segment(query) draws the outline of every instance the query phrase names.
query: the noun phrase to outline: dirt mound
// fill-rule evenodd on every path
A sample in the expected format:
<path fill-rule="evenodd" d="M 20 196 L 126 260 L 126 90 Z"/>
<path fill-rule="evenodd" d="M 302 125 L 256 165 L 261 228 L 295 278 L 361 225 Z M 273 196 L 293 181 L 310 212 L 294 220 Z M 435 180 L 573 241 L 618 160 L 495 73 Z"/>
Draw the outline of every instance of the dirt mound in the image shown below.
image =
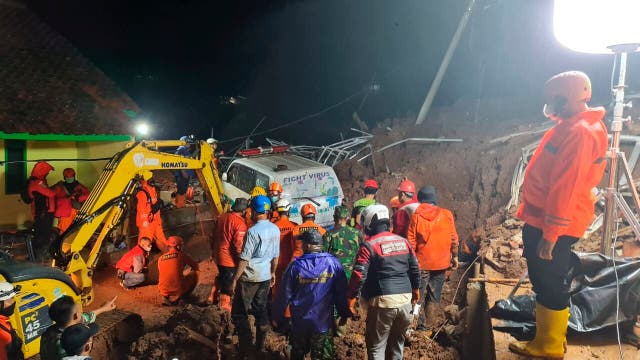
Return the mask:
<path fill-rule="evenodd" d="M 473 230 L 483 225 L 485 220 L 496 212 L 508 202 L 514 169 L 521 155 L 521 148 L 536 141 L 542 134 L 520 136 L 500 141 L 490 141 L 506 135 L 530 130 L 541 125 L 541 117 L 529 109 L 524 116 L 520 114 L 518 104 L 500 105 L 494 114 L 485 114 L 474 105 L 461 103 L 449 108 L 441 109 L 432 115 L 426 123 L 420 126 L 413 126 L 414 119 L 396 119 L 390 120 L 374 129 L 373 149 L 377 149 L 402 139 L 419 137 L 426 138 L 461 138 L 462 143 L 433 143 L 429 144 L 405 143 L 376 154 L 372 162 L 371 158 L 359 162 L 352 160 L 341 163 L 335 167 L 349 205 L 362 196 L 362 181 L 372 176 L 381 184 L 377 197 L 382 204 L 388 204 L 390 197 L 397 195 L 396 188 L 402 178 L 406 177 L 415 182 L 417 187 L 431 184 L 437 188 L 439 205 L 452 210 L 457 215 L 457 226 L 461 239 L 470 237 Z"/>

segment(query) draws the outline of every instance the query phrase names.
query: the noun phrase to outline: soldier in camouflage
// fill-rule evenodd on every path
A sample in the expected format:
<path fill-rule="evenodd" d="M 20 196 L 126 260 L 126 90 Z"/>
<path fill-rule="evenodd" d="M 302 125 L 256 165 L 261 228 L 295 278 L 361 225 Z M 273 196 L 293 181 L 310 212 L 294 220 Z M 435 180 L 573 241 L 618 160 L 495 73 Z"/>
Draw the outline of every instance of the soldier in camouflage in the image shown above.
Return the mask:
<path fill-rule="evenodd" d="M 362 232 L 352 227 L 347 225 L 350 216 L 349 209 L 345 206 L 336 206 L 334 214 L 335 228 L 324 235 L 325 251 L 335 256 L 343 266 L 348 280 L 350 278 L 353 268 L 354 259 L 359 249 L 360 244 L 364 242 L 364 236 Z"/>

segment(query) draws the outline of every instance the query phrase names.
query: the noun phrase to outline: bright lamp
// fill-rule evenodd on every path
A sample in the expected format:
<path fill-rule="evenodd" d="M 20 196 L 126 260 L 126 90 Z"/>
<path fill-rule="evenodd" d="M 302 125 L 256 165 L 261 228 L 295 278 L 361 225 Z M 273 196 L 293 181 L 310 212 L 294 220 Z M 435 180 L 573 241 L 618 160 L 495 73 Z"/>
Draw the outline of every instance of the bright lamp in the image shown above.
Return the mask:
<path fill-rule="evenodd" d="M 143 121 L 140 121 L 136 126 L 136 133 L 140 136 L 147 136 L 150 132 L 150 128 L 147 122 Z"/>
<path fill-rule="evenodd" d="M 611 46 L 626 44 L 640 44 L 640 0 L 555 0 L 553 21 L 555 36 L 559 42 L 570 49 L 578 52 L 612 54 Z"/>

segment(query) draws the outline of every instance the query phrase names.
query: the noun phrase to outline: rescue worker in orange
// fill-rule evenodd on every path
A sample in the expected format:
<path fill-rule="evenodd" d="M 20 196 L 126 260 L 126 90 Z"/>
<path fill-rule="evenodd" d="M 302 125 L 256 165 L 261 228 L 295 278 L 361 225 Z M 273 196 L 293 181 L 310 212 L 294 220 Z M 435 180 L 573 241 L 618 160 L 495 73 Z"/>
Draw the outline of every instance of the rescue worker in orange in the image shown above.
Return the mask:
<path fill-rule="evenodd" d="M 392 232 L 406 238 L 409 225 L 412 216 L 419 205 L 415 197 L 416 193 L 416 186 L 412 181 L 406 179 L 402 180 L 397 189 L 398 193 L 398 199 L 400 204 L 397 210 L 393 216 L 392 223 Z"/>
<path fill-rule="evenodd" d="M 34 166 L 27 183 L 27 191 L 32 213 L 34 220 L 34 233 L 33 246 L 38 258 L 44 259 L 49 257 L 49 247 L 54 235 L 53 227 L 55 208 L 55 191 L 49 188 L 46 177 L 54 169 L 49 163 L 42 161 L 38 161 Z"/>
<path fill-rule="evenodd" d="M 198 282 L 199 266 L 193 259 L 186 254 L 182 252 L 183 240 L 181 236 L 171 236 L 167 239 L 168 251 L 158 259 L 159 278 L 158 287 L 160 295 L 163 296 L 163 305 L 171 306 L 177 304 L 178 300 L 182 299 L 194 289 Z M 187 264 L 192 270 L 185 275 L 184 272 Z"/>
<path fill-rule="evenodd" d="M 544 91 L 545 103 L 543 111 L 546 116 L 557 124 L 546 132 L 527 166 L 522 187 L 522 201 L 516 215 L 525 222 L 522 234 L 529 275 L 536 297 L 536 337 L 530 342 L 512 342 L 509 347 L 513 352 L 530 357 L 563 358 L 565 350 L 566 334 L 569 316 L 569 271 L 572 245 L 582 236 L 593 219 L 595 198 L 591 190 L 598 185 L 605 171 L 608 142 L 607 131 L 603 119 L 605 112 L 603 108 L 590 108 L 587 103 L 591 97 L 591 82 L 586 74 L 576 71 L 557 74 L 546 82 Z"/>
<path fill-rule="evenodd" d="M 143 283 L 146 279 L 146 275 L 148 264 L 148 259 L 152 246 L 152 240 L 148 238 L 144 237 L 139 239 L 138 244 L 122 256 L 118 261 L 115 266 L 117 270 L 117 276 L 120 281 L 121 287 L 127 290 Z"/>
<path fill-rule="evenodd" d="M 210 295 L 209 300 L 212 304 L 215 297 L 215 292 L 218 291 L 219 305 L 221 309 L 231 312 L 232 303 L 231 302 L 232 293 L 228 290 L 239 261 L 239 256 L 242 250 L 244 242 L 244 238 L 247 231 L 247 226 L 244 220 L 244 214 L 248 207 L 248 200 L 244 198 L 237 198 L 234 203 L 230 211 L 220 216 L 216 225 L 213 242 L 211 243 L 212 249 L 212 258 L 218 270 L 214 286 Z"/>
<path fill-rule="evenodd" d="M 317 210 L 313 204 L 308 203 L 302 206 L 300 212 L 303 220 L 302 224 L 296 226 L 293 230 L 293 237 L 295 242 L 295 246 L 293 254 L 293 258 L 289 262 L 293 261 L 295 258 L 303 255 L 302 242 L 299 238 L 300 234 L 301 234 L 311 229 L 316 229 L 323 237 L 326 232 L 324 228 L 319 225 L 315 223 L 315 218 L 317 214 Z"/>
<path fill-rule="evenodd" d="M 423 304 L 416 330 L 421 331 L 432 330 L 437 313 L 447 269 L 455 269 L 459 266 L 457 257 L 458 249 L 458 237 L 452 212 L 436 205 L 437 199 L 435 188 L 431 186 L 424 186 L 418 192 L 418 199 L 420 204 L 413 215 L 408 229 L 407 238 L 416 254 L 418 260 L 421 276 L 420 299 Z"/>
<path fill-rule="evenodd" d="M 275 223 L 278 219 L 279 215 L 277 208 L 277 203 L 281 198 L 283 190 L 282 185 L 277 182 L 274 182 L 270 184 L 268 192 L 268 196 L 271 202 L 272 209 L 271 214 L 271 221 Z"/>
<path fill-rule="evenodd" d="M 72 223 L 77 212 L 89 196 L 89 189 L 77 181 L 75 170 L 72 168 L 65 168 L 63 171 L 63 176 L 64 180 L 55 184 L 53 188 L 56 194 L 56 207 L 54 225 L 57 221 L 57 227 L 60 234 L 67 230 Z"/>
<path fill-rule="evenodd" d="M 287 199 L 279 199 L 276 205 L 277 209 L 276 210 L 280 217 L 273 223 L 280 229 L 280 250 L 278 264 L 275 273 L 276 278 L 274 287 L 272 289 L 272 297 L 275 297 L 283 275 L 293 256 L 293 254 L 295 247 L 295 242 L 293 236 L 293 231 L 297 224 L 289 220 L 291 205 Z"/>
<path fill-rule="evenodd" d="M 136 223 L 139 231 L 138 238 L 146 237 L 155 241 L 156 246 L 163 251 L 166 249 L 166 244 L 167 240 L 164 233 L 160 211 L 162 206 L 162 202 L 158 197 L 156 189 L 152 182 L 152 171 L 144 171 L 140 182 L 141 186 L 136 195 L 137 202 Z"/>

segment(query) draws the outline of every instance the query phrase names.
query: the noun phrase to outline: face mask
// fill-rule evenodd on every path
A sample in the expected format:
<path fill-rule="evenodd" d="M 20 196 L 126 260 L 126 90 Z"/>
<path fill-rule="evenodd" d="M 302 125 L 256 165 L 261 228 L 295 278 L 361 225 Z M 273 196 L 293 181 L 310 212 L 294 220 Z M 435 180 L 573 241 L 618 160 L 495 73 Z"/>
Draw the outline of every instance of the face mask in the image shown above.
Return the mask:
<path fill-rule="evenodd" d="M 271 197 L 270 198 L 270 199 L 272 203 L 276 203 L 279 199 L 278 196 L 273 196 Z"/>
<path fill-rule="evenodd" d="M 73 177 L 69 177 L 71 178 L 65 178 L 65 182 L 67 183 L 71 183 L 75 182 L 75 178 Z"/>
<path fill-rule="evenodd" d="M 8 307 L 4 307 L 3 305 L 1 311 L 0 309 L 0 314 L 7 317 L 11 316 L 14 312 L 16 303 L 14 302 L 13 304 Z"/>

